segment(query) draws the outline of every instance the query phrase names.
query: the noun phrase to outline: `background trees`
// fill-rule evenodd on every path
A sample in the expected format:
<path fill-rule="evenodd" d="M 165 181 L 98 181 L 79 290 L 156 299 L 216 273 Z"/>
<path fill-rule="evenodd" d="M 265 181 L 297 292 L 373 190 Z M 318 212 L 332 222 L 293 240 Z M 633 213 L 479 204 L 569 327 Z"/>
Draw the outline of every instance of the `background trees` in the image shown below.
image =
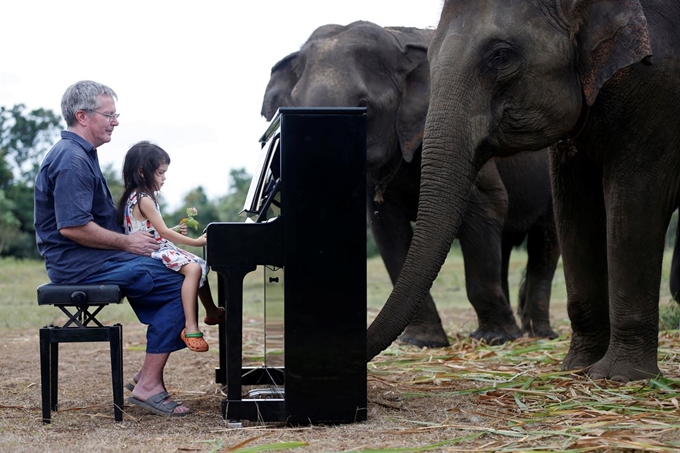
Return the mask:
<path fill-rule="evenodd" d="M 0 107 L 0 255 L 11 255 L 19 257 L 38 257 L 35 244 L 33 222 L 33 183 L 43 156 L 58 136 L 61 126 L 60 117 L 50 110 L 40 109 L 28 111 L 22 103 L 10 108 Z"/>
<path fill-rule="evenodd" d="M 60 116 L 52 111 L 44 109 L 27 110 L 23 104 L 18 104 L 10 108 L 0 106 L 0 256 L 11 256 L 19 258 L 40 258 L 35 243 L 35 231 L 33 225 L 33 189 L 35 177 L 44 156 L 51 147 L 59 138 L 59 133 L 65 126 Z M 230 191 L 226 196 L 213 200 L 208 199 L 203 188 L 199 186 L 188 191 L 184 199 L 184 204 L 170 213 L 163 204 L 161 195 L 161 207 L 167 223 L 173 225 L 186 216 L 186 207 L 197 207 L 199 214 L 197 219 L 200 223 L 199 230 L 203 229 L 210 221 L 244 221 L 243 217 L 238 216 L 244 202 L 250 182 L 250 178 L 245 169 L 237 169 L 230 172 Z M 123 192 L 121 174 L 110 165 L 102 169 L 113 197 L 117 201 Z"/>

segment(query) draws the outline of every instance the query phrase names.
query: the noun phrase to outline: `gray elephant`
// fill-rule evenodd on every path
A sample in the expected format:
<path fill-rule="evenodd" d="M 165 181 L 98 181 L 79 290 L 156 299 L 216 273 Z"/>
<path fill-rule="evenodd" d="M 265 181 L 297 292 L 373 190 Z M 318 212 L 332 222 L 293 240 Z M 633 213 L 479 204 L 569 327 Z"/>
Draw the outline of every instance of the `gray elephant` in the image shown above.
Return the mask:
<path fill-rule="evenodd" d="M 648 378 L 660 373 L 657 361 L 659 294 L 665 231 L 680 199 L 680 140 L 676 114 L 680 99 L 680 9 L 677 2 L 658 0 L 506 0 L 446 1 L 429 52 L 432 85 L 431 100 L 424 135 L 421 192 L 416 229 L 404 268 L 387 303 L 369 329 L 385 336 L 383 344 L 369 343 L 369 359 L 386 347 L 426 295 L 426 289 L 437 275 L 465 215 L 465 202 L 478 172 L 491 156 L 507 156 L 522 150 L 551 146 L 550 162 L 555 213 L 568 294 L 568 311 L 572 328 L 571 346 L 562 366 L 566 370 L 584 369 L 592 378 L 625 381 Z"/>
<path fill-rule="evenodd" d="M 367 106 L 367 214 L 372 232 L 393 284 L 401 271 L 412 237 L 412 223 L 416 220 L 420 178 L 422 137 L 428 105 L 430 84 L 427 50 L 433 31 L 399 27 L 381 27 L 373 23 L 361 21 L 346 25 L 327 25 L 317 28 L 299 51 L 286 56 L 274 66 L 263 100 L 262 115 L 270 121 L 279 106 Z M 546 149 L 543 153 L 525 153 L 507 159 L 501 158 L 490 161 L 479 174 L 459 235 L 465 266 L 467 295 L 478 315 L 478 327 L 471 336 L 491 343 L 508 341 L 521 336 L 523 331 L 533 336 L 556 337 L 549 323 L 549 305 L 552 278 L 560 255 L 554 224 Z M 424 300 L 400 338 L 402 342 L 431 347 L 447 346 L 448 341 L 431 295 L 426 290 Z M 519 309 L 522 327 L 518 327 L 509 302 L 507 276 L 510 253 L 513 247 L 522 243 L 526 237 L 528 246 L 528 261 L 525 284 L 520 295 Z"/>

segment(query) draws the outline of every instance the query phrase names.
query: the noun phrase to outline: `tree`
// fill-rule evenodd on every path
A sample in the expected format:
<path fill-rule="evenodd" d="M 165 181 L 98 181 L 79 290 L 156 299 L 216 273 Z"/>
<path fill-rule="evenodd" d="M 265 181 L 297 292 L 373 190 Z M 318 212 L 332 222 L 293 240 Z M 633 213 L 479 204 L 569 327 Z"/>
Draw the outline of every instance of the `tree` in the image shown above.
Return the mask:
<path fill-rule="evenodd" d="M 229 194 L 219 199 L 217 205 L 218 219 L 221 221 L 228 221 L 233 222 L 244 221 L 244 218 L 238 215 L 242 211 L 249 188 L 252 176 L 248 174 L 244 168 L 232 169 L 230 172 L 230 183 Z"/>
<path fill-rule="evenodd" d="M 21 236 L 20 222 L 14 215 L 12 211 L 14 210 L 14 203 L 5 197 L 5 192 L 0 188 L 0 254 L 2 253 L 6 245 L 12 246 Z"/>
<path fill-rule="evenodd" d="M 199 186 L 186 194 L 183 201 L 184 205 L 165 219 L 168 226 L 172 226 L 176 224 L 187 215 L 186 208 L 195 207 L 198 212 L 196 219 L 199 223 L 199 231 L 201 231 L 206 227 L 208 223 L 219 220 L 217 210 L 214 204 L 208 200 L 203 187 Z"/>
<path fill-rule="evenodd" d="M 13 181 L 14 177 L 12 171 L 7 162 L 5 157 L 7 153 L 2 149 L 0 149 L 0 190 L 5 189 L 10 186 Z"/>
<path fill-rule="evenodd" d="M 50 110 L 41 108 L 25 113 L 26 107 L 22 104 L 18 104 L 10 109 L 0 106 L 0 151 L 2 155 L 5 167 L 13 170 L 14 178 L 33 184 L 38 169 L 44 155 L 56 140 L 61 127 L 61 118 Z"/>
<path fill-rule="evenodd" d="M 33 185 L 23 181 L 10 186 L 5 192 L 6 197 L 13 203 L 11 212 L 20 224 L 20 235 L 10 243 L 6 244 L 2 252 L 3 256 L 9 255 L 24 258 L 39 258 L 39 254 L 35 243 L 34 214 L 33 210 L 34 206 L 34 194 Z"/>
<path fill-rule="evenodd" d="M 102 167 L 102 172 L 107 182 L 107 185 L 112 195 L 115 204 L 117 205 L 120 198 L 124 192 L 124 188 L 122 180 L 120 174 L 114 169 L 113 164 L 109 164 L 103 168 Z"/>
<path fill-rule="evenodd" d="M 25 113 L 25 105 L 19 104 L 10 109 L 0 106 L 0 191 L 2 195 L 0 206 L 0 254 L 34 258 L 39 257 L 35 243 L 35 232 L 33 224 L 33 187 L 38 168 L 46 152 L 57 139 L 60 128 L 60 117 L 53 112 L 45 109 L 38 109 Z"/>

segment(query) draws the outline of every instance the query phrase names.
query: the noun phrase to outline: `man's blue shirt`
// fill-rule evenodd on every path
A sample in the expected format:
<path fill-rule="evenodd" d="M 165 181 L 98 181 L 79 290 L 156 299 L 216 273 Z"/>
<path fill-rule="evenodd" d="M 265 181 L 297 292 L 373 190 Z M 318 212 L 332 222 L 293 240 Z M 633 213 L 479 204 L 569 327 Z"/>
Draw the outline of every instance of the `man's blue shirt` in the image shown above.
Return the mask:
<path fill-rule="evenodd" d="M 47 154 L 40 168 L 35 184 L 34 224 L 38 249 L 45 260 L 48 276 L 53 283 L 76 283 L 95 272 L 103 265 L 104 261 L 128 259 L 134 255 L 123 251 L 97 249 L 83 246 L 65 237 L 59 232 L 60 228 L 82 226 L 91 221 L 108 230 L 123 233 L 122 226 L 117 219 L 116 207 L 100 167 L 96 148 L 80 136 L 69 131 L 61 131 L 61 138 Z"/>

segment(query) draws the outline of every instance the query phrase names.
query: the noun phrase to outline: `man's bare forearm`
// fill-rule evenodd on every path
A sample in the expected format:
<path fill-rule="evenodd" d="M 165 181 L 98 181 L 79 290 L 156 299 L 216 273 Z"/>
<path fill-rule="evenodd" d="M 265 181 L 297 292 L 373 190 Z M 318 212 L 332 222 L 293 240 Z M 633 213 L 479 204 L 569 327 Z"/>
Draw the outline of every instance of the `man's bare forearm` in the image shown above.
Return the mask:
<path fill-rule="evenodd" d="M 60 229 L 60 233 L 64 236 L 86 247 L 101 249 L 120 250 L 142 255 L 149 255 L 154 251 L 158 249 L 158 245 L 153 237 L 150 233 L 139 232 L 129 235 L 114 232 L 101 227 L 92 221 L 82 226 L 64 228 Z"/>

